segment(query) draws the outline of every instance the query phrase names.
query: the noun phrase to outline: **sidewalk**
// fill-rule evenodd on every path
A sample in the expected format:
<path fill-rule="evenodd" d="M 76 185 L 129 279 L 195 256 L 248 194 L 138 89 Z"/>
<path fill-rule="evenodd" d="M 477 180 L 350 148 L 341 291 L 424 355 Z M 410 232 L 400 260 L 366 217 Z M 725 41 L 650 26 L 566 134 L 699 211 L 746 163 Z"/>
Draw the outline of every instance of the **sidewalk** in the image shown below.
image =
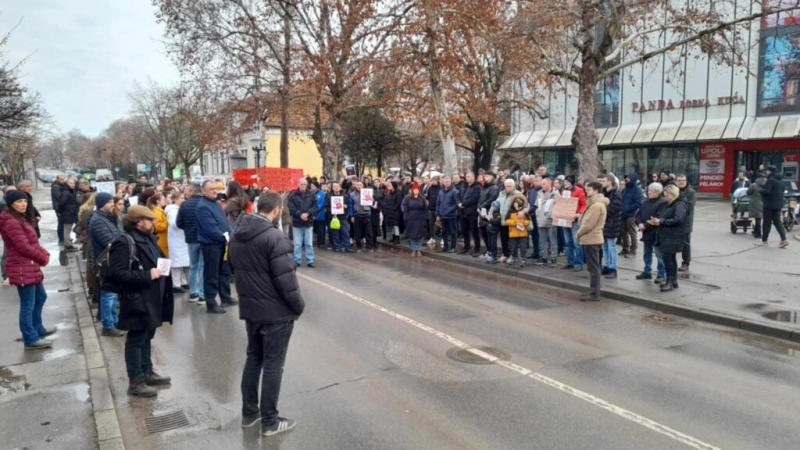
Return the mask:
<path fill-rule="evenodd" d="M 641 245 L 635 258 L 619 258 L 619 277 L 615 280 L 603 279 L 602 292 L 604 297 L 653 308 L 665 312 L 781 338 L 800 342 L 800 264 L 800 242 L 791 239 L 790 248 L 777 249 L 778 236 L 774 229 L 767 247 L 754 246 L 757 241 L 749 234 L 731 234 L 728 219 L 730 212 L 729 203 L 701 200 L 697 206 L 692 240 L 693 254 L 689 277 L 680 279 L 680 289 L 663 294 L 652 281 L 642 281 L 634 279 L 643 267 Z M 587 272 L 577 273 L 560 269 L 529 265 L 524 269 L 510 268 L 504 264 L 488 265 L 482 259 L 464 255 L 437 253 L 425 248 L 424 255 L 461 264 L 483 268 L 573 290 L 588 290 L 589 277 Z M 563 256 L 558 262 L 563 265 Z M 399 247 L 407 248 L 405 243 Z"/>
<path fill-rule="evenodd" d="M 76 263 L 79 258 L 76 253 L 66 254 L 58 251 L 55 235 L 55 214 L 51 211 L 42 211 L 42 244 L 51 254 L 50 264 L 43 269 L 45 277 L 44 284 L 48 295 L 43 314 L 45 326 L 58 326 L 53 348 L 45 350 L 25 350 L 21 341 L 18 324 L 19 300 L 16 288 L 9 286 L 0 288 L 0 440 L 3 448 L 73 448 L 77 449 L 116 448 L 119 432 L 115 416 L 106 418 L 101 408 L 109 408 L 110 395 L 104 396 L 108 384 L 103 361 Z"/>

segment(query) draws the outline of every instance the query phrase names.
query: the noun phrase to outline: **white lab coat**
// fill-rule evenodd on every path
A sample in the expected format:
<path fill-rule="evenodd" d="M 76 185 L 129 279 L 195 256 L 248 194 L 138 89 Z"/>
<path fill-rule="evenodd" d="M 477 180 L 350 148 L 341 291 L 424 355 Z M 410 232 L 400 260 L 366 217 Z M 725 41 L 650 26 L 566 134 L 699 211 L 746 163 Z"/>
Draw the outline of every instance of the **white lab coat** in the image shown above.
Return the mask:
<path fill-rule="evenodd" d="M 183 230 L 177 227 L 176 222 L 179 209 L 177 205 L 172 204 L 166 206 L 165 211 L 168 221 L 168 242 L 169 254 L 172 268 L 190 267 L 190 262 L 188 246 L 185 240 L 185 235 Z"/>

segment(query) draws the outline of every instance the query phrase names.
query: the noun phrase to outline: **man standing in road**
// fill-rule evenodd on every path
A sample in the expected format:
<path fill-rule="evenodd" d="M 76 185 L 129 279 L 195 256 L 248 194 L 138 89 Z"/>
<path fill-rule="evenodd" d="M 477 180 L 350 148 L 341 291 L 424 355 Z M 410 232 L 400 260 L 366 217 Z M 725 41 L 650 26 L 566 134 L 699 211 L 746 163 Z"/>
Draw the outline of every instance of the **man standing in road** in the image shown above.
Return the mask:
<path fill-rule="evenodd" d="M 676 178 L 675 183 L 680 190 L 681 195 L 688 206 L 688 211 L 686 228 L 687 228 L 686 238 L 681 255 L 682 263 L 678 271 L 681 272 L 688 272 L 691 259 L 691 234 L 693 230 L 693 225 L 696 202 L 696 193 L 693 188 L 689 185 L 685 174 L 679 174 Z"/>
<path fill-rule="evenodd" d="M 600 286 L 601 282 L 600 253 L 605 242 L 604 233 L 608 201 L 600 192 L 603 188 L 599 182 L 590 182 L 585 185 L 588 206 L 581 219 L 577 237 L 583 247 L 587 268 L 590 274 L 590 292 L 580 297 L 580 301 L 599 301 Z"/>
<path fill-rule="evenodd" d="M 459 191 L 453 186 L 450 178 L 445 177 L 443 180 L 443 188 L 438 194 L 436 214 L 438 218 L 442 220 L 444 245 L 442 251 L 444 252 L 455 253 L 455 249 L 457 241 L 457 227 L 456 223 L 457 217 L 457 209 L 459 201 Z"/>
<path fill-rule="evenodd" d="M 313 268 L 315 256 L 313 246 L 313 227 L 317 210 L 317 201 L 315 195 L 308 188 L 308 181 L 304 178 L 300 178 L 298 185 L 298 189 L 291 193 L 288 199 L 288 204 L 292 219 L 294 247 L 293 252 L 294 263 L 299 267 L 302 262 L 302 251 L 304 245 L 307 267 Z"/>
<path fill-rule="evenodd" d="M 207 305 L 207 312 L 211 314 L 225 314 L 225 309 L 216 302 L 217 292 L 220 296 L 221 304 L 225 306 L 232 306 L 237 303 L 230 297 L 230 275 L 227 264 L 223 264 L 226 246 L 229 239 L 229 226 L 223 210 L 217 201 L 216 181 L 206 180 L 202 186 L 202 197 L 199 201 L 196 210 L 198 243 L 200 243 L 203 257 L 203 264 L 204 292 Z"/>
<path fill-rule="evenodd" d="M 190 292 L 189 301 L 203 303 L 205 300 L 203 286 L 204 282 L 203 271 L 203 259 L 201 246 L 198 240 L 196 209 L 199 202 L 202 198 L 201 189 L 200 184 L 192 183 L 189 189 L 190 197 L 180 205 L 176 223 L 177 227 L 184 231 L 185 239 L 189 249 L 190 265 L 190 271 L 189 280 Z"/>
<path fill-rule="evenodd" d="M 95 263 L 99 261 L 100 257 L 109 244 L 122 234 L 117 224 L 117 219 L 113 212 L 115 206 L 113 196 L 104 192 L 96 194 L 95 201 L 96 210 L 90 217 L 88 223 L 89 235 Z M 98 280 L 100 284 L 99 304 L 101 313 L 102 336 L 119 337 L 125 334 L 117 328 L 118 319 L 117 315 L 118 293 L 102 288 L 102 280 Z"/>
<path fill-rule="evenodd" d="M 242 426 L 246 428 L 261 423 L 262 436 L 270 436 L 291 430 L 296 425 L 296 421 L 278 416 L 277 406 L 286 354 L 294 323 L 303 312 L 305 305 L 300 292 L 294 266 L 288 254 L 292 249 L 292 243 L 275 225 L 282 213 L 282 201 L 280 195 L 274 192 L 266 192 L 259 197 L 256 214 L 243 217 L 236 229 L 231 241 L 230 256 L 240 300 L 240 319 L 244 320 L 248 338 L 247 357 L 242 376 L 241 388 L 243 404 L 242 413 Z M 261 391 L 259 397 L 259 379 L 261 379 Z"/>

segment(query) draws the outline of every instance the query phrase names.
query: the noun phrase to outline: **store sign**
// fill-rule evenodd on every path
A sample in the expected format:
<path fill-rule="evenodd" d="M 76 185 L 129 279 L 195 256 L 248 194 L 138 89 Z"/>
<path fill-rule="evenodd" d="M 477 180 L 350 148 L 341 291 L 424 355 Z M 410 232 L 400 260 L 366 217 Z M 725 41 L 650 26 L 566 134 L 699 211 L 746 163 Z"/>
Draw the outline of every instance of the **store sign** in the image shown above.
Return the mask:
<path fill-rule="evenodd" d="M 700 148 L 699 173 L 699 192 L 723 192 L 725 177 L 725 163 L 726 149 L 724 144 L 703 144 Z"/>
<path fill-rule="evenodd" d="M 745 104 L 745 99 L 742 95 L 717 97 L 716 103 L 712 103 L 709 99 L 694 99 L 680 100 L 666 99 L 652 100 L 644 102 L 632 102 L 632 111 L 642 113 L 652 111 L 659 111 L 679 109 L 702 108 L 713 106 L 721 106 L 737 104 Z"/>

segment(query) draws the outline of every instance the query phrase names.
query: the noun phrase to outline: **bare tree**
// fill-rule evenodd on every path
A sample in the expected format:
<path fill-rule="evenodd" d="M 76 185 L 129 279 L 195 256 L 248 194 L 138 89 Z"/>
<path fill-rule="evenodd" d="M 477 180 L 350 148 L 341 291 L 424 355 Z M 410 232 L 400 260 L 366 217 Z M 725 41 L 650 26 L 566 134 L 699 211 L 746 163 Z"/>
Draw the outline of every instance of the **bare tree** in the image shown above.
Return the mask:
<path fill-rule="evenodd" d="M 16 132 L 29 126 L 41 115 L 38 96 L 30 93 L 27 88 L 20 83 L 17 76 L 17 65 L 12 65 L 2 59 L 2 49 L 7 44 L 10 34 L 6 33 L 0 40 L 0 77 L 0 137 L 12 137 Z"/>

